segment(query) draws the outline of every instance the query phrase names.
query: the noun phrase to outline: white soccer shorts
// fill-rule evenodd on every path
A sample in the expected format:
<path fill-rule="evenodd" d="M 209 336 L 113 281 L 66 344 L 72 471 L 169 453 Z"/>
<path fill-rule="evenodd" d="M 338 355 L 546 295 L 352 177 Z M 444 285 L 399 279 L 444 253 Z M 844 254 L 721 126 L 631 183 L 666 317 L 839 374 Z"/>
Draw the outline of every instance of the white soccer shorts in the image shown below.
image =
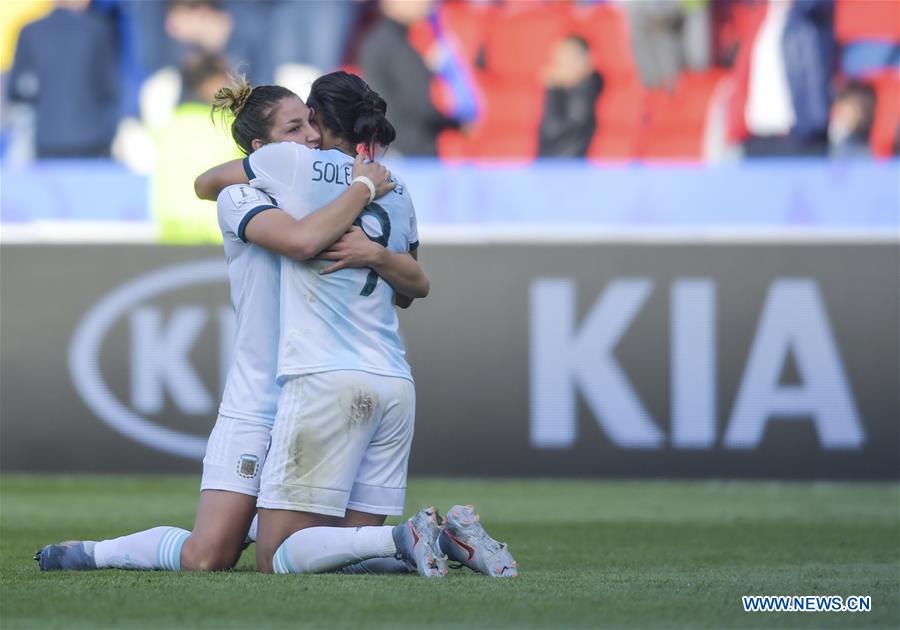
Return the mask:
<path fill-rule="evenodd" d="M 294 377 L 284 383 L 278 403 L 278 411 L 272 433 L 272 442 L 262 477 L 257 507 L 298 511 L 343 517 L 347 509 L 381 515 L 402 515 L 404 506 L 408 460 L 413 435 L 415 411 L 415 389 L 413 383 L 404 378 L 383 376 L 352 370 L 341 370 Z"/>
<path fill-rule="evenodd" d="M 200 490 L 226 490 L 256 497 L 259 493 L 260 479 L 271 433 L 271 426 L 262 422 L 243 420 L 219 415 L 208 440 L 206 452 L 203 462 L 203 471 Z"/>

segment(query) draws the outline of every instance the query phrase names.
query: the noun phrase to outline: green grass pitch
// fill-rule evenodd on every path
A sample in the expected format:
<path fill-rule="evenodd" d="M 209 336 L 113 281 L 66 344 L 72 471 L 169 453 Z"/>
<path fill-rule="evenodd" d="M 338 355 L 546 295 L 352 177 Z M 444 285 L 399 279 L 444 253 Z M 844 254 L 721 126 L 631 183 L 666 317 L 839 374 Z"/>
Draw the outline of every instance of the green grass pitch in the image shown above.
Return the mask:
<path fill-rule="evenodd" d="M 521 576 L 514 580 L 494 580 L 465 571 L 454 571 L 446 580 L 429 581 L 413 576 L 275 576 L 254 574 L 251 546 L 233 572 L 207 574 L 110 571 L 41 574 L 30 556 L 42 545 L 67 539 L 101 539 L 163 524 L 191 527 L 198 479 L 180 476 L 2 476 L 0 626 L 4 628 L 197 628 L 598 627 L 806 627 L 900 627 L 900 489 L 897 484 L 550 481 L 413 479 L 407 498 L 408 510 L 434 503 L 442 511 L 457 502 L 475 502 L 490 532 L 509 543 L 520 564 Z M 872 596 L 871 613 L 744 613 L 740 600 L 742 594 L 859 594 Z"/>

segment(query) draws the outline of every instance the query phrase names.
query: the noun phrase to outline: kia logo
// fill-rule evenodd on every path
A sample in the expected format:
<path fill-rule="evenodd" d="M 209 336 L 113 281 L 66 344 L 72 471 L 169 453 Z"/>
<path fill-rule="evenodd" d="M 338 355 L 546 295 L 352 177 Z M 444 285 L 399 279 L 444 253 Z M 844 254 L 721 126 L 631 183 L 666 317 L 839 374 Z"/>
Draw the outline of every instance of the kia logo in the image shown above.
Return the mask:
<path fill-rule="evenodd" d="M 185 458 L 203 458 L 207 438 L 159 425 L 146 416 L 162 411 L 165 390 L 181 412 L 197 415 L 213 415 L 218 398 L 200 380 L 189 359 L 189 351 L 209 319 L 209 308 L 188 305 L 177 308 L 164 327 L 159 309 L 145 305 L 149 300 L 169 292 L 191 286 L 227 281 L 227 267 L 221 258 L 184 263 L 160 269 L 134 279 L 105 296 L 86 313 L 76 329 L 69 348 L 68 365 L 75 388 L 91 411 L 105 423 L 126 437 L 152 448 Z M 132 368 L 131 407 L 118 399 L 104 380 L 100 366 L 100 353 L 104 339 L 118 321 L 126 317 L 130 318 L 132 334 Z M 223 365 L 227 367 L 234 327 L 233 311 L 223 305 L 219 312 Z"/>

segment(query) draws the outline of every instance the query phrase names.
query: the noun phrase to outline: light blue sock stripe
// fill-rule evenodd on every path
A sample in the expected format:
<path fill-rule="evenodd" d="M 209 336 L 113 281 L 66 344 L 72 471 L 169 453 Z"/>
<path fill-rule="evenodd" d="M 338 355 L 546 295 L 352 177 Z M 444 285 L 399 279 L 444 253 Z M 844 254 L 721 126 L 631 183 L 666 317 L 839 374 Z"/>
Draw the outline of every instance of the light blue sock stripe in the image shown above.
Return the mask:
<path fill-rule="evenodd" d="M 159 544 L 158 553 L 158 567 L 165 570 L 171 570 L 168 564 L 170 546 L 174 531 L 170 529 L 171 530 L 166 531 Z"/>
<path fill-rule="evenodd" d="M 176 571 L 180 571 L 180 554 L 185 541 L 190 536 L 190 532 L 177 528 L 170 528 L 162 537 L 158 546 L 157 555 L 157 566 L 163 570 Z"/>
<path fill-rule="evenodd" d="M 288 558 L 288 554 L 285 541 L 278 549 L 273 559 L 273 568 L 276 573 L 286 574 L 295 572 L 291 566 Z"/>
<path fill-rule="evenodd" d="M 289 555 L 287 547 L 287 541 L 282 545 L 283 551 L 283 561 L 286 573 L 298 573 L 291 564 Z"/>
<path fill-rule="evenodd" d="M 156 568 L 163 568 L 163 549 L 165 545 L 168 536 L 170 532 L 167 531 L 160 540 L 157 547 L 157 557 Z"/>
<path fill-rule="evenodd" d="M 284 572 L 280 559 L 280 548 L 278 549 L 273 557 L 273 569 L 274 573 L 279 574 L 283 574 Z"/>
<path fill-rule="evenodd" d="M 283 553 L 282 547 L 279 547 L 276 552 L 273 558 L 273 569 L 275 573 L 280 574 L 286 573 L 281 557 Z"/>
<path fill-rule="evenodd" d="M 175 571 L 181 571 L 181 566 L 180 557 L 183 546 L 190 535 L 188 531 L 179 529 L 175 532 L 171 543 L 170 556 L 170 570 Z"/>

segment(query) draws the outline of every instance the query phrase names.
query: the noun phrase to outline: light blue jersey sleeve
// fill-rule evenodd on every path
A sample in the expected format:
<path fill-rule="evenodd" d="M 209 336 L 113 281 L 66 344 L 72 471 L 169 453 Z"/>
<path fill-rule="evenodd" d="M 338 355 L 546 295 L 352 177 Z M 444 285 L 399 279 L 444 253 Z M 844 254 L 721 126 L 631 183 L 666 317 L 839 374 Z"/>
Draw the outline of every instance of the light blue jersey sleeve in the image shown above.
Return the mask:
<path fill-rule="evenodd" d="M 277 207 L 265 193 L 253 187 L 245 185 L 233 185 L 222 190 L 217 200 L 220 227 L 225 238 L 236 238 L 245 243 L 247 242 L 245 231 L 247 225 L 252 218 L 261 212 Z"/>

